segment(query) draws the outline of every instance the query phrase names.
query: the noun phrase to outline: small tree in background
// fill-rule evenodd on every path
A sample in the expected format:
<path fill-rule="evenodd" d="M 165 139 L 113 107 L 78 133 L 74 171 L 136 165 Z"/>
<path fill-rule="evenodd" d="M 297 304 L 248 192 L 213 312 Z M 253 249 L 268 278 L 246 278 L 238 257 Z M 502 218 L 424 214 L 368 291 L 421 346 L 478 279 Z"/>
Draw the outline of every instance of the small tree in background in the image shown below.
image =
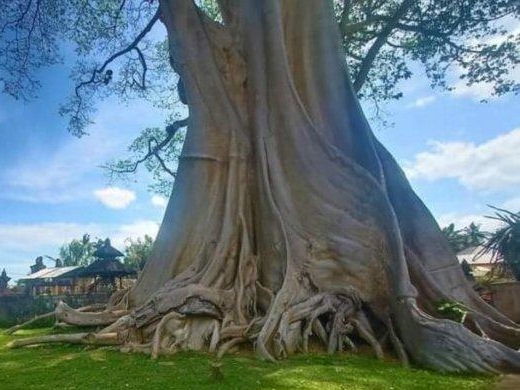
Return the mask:
<path fill-rule="evenodd" d="M 441 229 L 447 239 L 454 253 L 458 253 L 463 250 L 471 247 L 475 247 L 482 244 L 485 241 L 486 233 L 481 230 L 480 226 L 473 222 L 464 228 L 459 230 L 455 229 L 455 224 L 453 223 Z"/>
<path fill-rule="evenodd" d="M 379 358 L 384 355 L 375 330 L 385 327 L 391 344 L 405 365 L 409 358 L 424 366 L 444 371 L 520 371 L 519 327 L 478 299 L 461 273 L 451 272 L 458 264 L 430 212 L 413 191 L 394 158 L 375 137 L 358 103 L 358 97 L 380 101 L 398 96 L 397 80 L 410 77 L 409 60 L 421 62 L 433 85 L 443 86 L 445 71 L 452 66 L 459 68 L 462 82 L 492 85 L 496 94 L 518 91 L 517 83 L 506 76 L 517 62 L 517 37 L 508 33 L 504 23 L 519 17 L 518 0 L 412 1 L 368 1 L 226 0 L 212 1 L 220 12 L 216 20 L 194 0 L 129 1 L 0 1 L 0 81 L 3 91 L 23 98 L 38 88 L 33 72 L 60 60 L 60 48 L 74 46 L 79 59 L 72 76 L 77 87 L 60 112 L 69 117 L 70 129 L 76 135 L 85 134 L 94 110 L 93 101 L 111 92 L 123 97 L 134 95 L 174 105 L 172 95 L 176 81 L 178 98 L 188 106 L 189 118 L 167 124 L 160 140 L 152 131 L 142 154 L 120 166 L 115 162 L 116 173 L 135 172 L 136 166 L 152 159 L 172 172 L 164 156 L 178 130 L 189 126 L 171 197 L 151 257 L 135 285 L 125 293 L 112 296 L 107 312 L 82 313 L 63 306 L 56 319 L 69 323 L 110 325 L 107 332 L 59 336 L 58 340 L 123 344 L 131 350 L 150 350 L 153 358 L 185 349 L 213 351 L 220 356 L 241 343 L 249 343 L 261 358 L 272 361 L 306 349 L 311 334 L 317 335 L 329 353 L 342 350 L 348 333 L 354 331 L 372 347 Z M 480 334 L 475 334 L 463 324 L 443 319 L 435 305 L 438 301 L 450 302 L 447 311 L 465 305 Z M 158 22 L 163 24 L 168 50 L 157 57 L 149 33 Z M 131 313 L 123 318 L 115 308 L 123 306 Z M 501 44 L 486 43 L 484 38 L 497 38 Z M 56 334 L 38 341 L 57 341 Z"/>
<path fill-rule="evenodd" d="M 464 242 L 464 246 L 467 248 L 481 245 L 485 241 L 486 233 L 481 230 L 481 226 L 472 222 L 462 230 L 462 234 Z"/>
<path fill-rule="evenodd" d="M 491 253 L 493 259 L 495 263 L 501 263 L 511 271 L 516 280 L 520 281 L 520 212 L 516 213 L 503 209 L 489 206 L 495 210 L 495 215 L 486 217 L 502 222 L 503 226 L 494 232 L 487 235 L 487 239 L 484 244 L 484 248 L 481 253 Z"/>
<path fill-rule="evenodd" d="M 93 254 L 96 248 L 96 243 L 92 241 L 89 234 L 84 234 L 81 239 L 74 239 L 69 243 L 62 246 L 59 250 L 59 256 L 62 261 L 64 266 L 85 266 L 91 263 L 94 259 Z"/>
<path fill-rule="evenodd" d="M 134 269 L 139 271 L 143 269 L 150 254 L 153 244 L 153 238 L 148 235 L 145 235 L 144 238 L 138 238 L 134 240 L 130 238 L 126 239 L 125 242 L 127 245 L 125 251 L 124 263 Z"/>

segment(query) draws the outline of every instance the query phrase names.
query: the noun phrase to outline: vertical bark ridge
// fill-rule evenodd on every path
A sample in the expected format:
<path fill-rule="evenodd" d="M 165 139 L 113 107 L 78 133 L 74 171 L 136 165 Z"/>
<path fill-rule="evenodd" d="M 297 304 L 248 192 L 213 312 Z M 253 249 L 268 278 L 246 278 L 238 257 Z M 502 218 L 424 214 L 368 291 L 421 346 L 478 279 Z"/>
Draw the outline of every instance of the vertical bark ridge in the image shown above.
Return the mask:
<path fill-rule="evenodd" d="M 315 334 L 331 353 L 353 345 L 349 335 L 354 332 L 371 345 L 377 357 L 384 355 L 376 336 L 377 329 L 386 325 L 399 356 L 407 363 L 407 353 L 414 361 L 442 371 L 520 371 L 520 354 L 512 349 L 520 344 L 520 328 L 480 300 L 468 284 L 431 214 L 414 193 L 394 159 L 375 138 L 357 100 L 345 65 L 331 1 L 273 0 L 221 0 L 225 25 L 210 24 L 191 0 L 161 0 L 160 5 L 175 68 L 185 84 L 190 112 L 190 122 L 174 189 L 150 259 L 137 282 L 126 297 L 132 313 L 122 317 L 99 334 L 114 334 L 127 348 L 148 349 L 153 357 L 183 349 L 208 349 L 220 355 L 243 342 L 255 343 L 260 356 L 274 361 L 298 350 L 307 351 L 311 334 Z M 455 322 L 437 318 L 436 303 L 440 298 L 458 300 L 469 309 L 467 328 Z M 111 308 L 103 316 L 121 316 Z"/>

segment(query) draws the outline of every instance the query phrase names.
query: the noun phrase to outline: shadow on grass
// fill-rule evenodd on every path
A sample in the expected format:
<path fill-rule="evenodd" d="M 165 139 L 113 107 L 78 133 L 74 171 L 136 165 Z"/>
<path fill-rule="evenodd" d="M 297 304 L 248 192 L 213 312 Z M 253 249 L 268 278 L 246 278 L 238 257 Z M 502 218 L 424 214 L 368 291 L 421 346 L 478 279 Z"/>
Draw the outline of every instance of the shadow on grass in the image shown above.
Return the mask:
<path fill-rule="evenodd" d="M 207 354 L 185 352 L 155 361 L 144 355 L 120 353 L 109 348 L 98 348 L 64 345 L 51 345 L 12 350 L 4 349 L 5 344 L 14 337 L 0 335 L 0 388 L 9 390 L 44 389 L 58 388 L 62 390 L 71 389 L 222 389 L 321 389 L 377 390 L 404 389 L 450 390 L 455 389 L 488 389 L 493 378 L 478 376 L 446 375 L 418 369 L 404 369 L 396 362 L 381 362 L 368 355 L 362 354 L 358 355 L 348 354 L 329 356 L 315 354 L 295 356 L 276 364 L 259 361 L 251 355 L 231 355 L 222 359 L 223 380 L 218 382 L 210 379 L 210 365 L 215 359 Z M 32 330 L 22 332 L 18 337 L 47 333 L 50 331 Z"/>

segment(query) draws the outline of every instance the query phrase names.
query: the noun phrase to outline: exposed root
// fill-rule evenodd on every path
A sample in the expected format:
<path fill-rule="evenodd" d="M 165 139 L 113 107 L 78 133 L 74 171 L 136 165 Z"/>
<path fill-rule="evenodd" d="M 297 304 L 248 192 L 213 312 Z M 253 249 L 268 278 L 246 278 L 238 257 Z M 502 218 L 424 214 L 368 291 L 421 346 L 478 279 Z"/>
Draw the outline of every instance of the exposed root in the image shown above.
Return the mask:
<path fill-rule="evenodd" d="M 448 372 L 474 372 L 489 373 L 510 372 L 520 372 L 520 353 L 496 341 L 484 338 L 472 332 L 461 324 L 453 321 L 434 318 L 420 311 L 417 307 L 414 300 L 406 299 L 400 303 L 398 308 L 399 312 L 397 317 L 400 322 L 399 326 L 402 339 L 414 360 L 436 370 Z"/>
<path fill-rule="evenodd" d="M 234 347 L 242 343 L 247 341 L 247 339 L 243 337 L 239 337 L 232 339 L 221 345 L 221 346 L 218 351 L 217 356 L 220 359 Z"/>
<path fill-rule="evenodd" d="M 77 333 L 75 334 L 61 334 L 41 336 L 14 340 L 7 344 L 7 348 L 17 348 L 32 345 L 51 343 L 68 343 L 77 344 L 100 345 L 118 345 L 123 342 L 118 337 L 118 333 L 107 333 L 103 334 L 93 333 Z"/>
<path fill-rule="evenodd" d="M 121 317 L 129 313 L 127 310 L 92 312 L 84 312 L 73 309 L 63 302 L 61 300 L 57 305 L 54 312 L 57 321 L 61 321 L 71 325 L 86 326 L 103 326 L 112 324 Z"/>
<path fill-rule="evenodd" d="M 5 334 L 9 335 L 14 333 L 19 330 L 37 321 L 42 319 L 51 317 L 56 315 L 56 310 L 50 312 L 39 315 L 21 324 L 16 325 L 6 330 L 5 329 Z M 104 304 L 92 304 L 94 305 L 89 305 L 76 309 L 72 309 L 78 312 L 86 312 L 100 310 L 104 309 L 107 306 Z M 59 324 L 58 320 L 55 326 L 58 326 Z"/>
<path fill-rule="evenodd" d="M 175 312 L 171 312 L 163 317 L 157 326 L 154 336 L 152 340 L 151 349 L 151 355 L 152 359 L 156 359 L 159 355 L 162 348 L 162 344 L 165 338 L 164 335 L 164 329 L 166 324 L 171 320 L 175 320 L 180 321 L 184 320 L 185 316 L 181 314 Z"/>
<path fill-rule="evenodd" d="M 136 352 L 147 353 L 154 359 L 162 355 L 169 355 L 181 350 L 207 350 L 220 358 L 241 343 L 256 343 L 257 352 L 268 359 L 273 360 L 286 357 L 296 351 L 308 352 L 310 339 L 313 335 L 323 344 L 328 353 L 342 352 L 346 347 L 353 351 L 357 350 L 352 335 L 370 345 L 378 358 L 383 359 L 382 339 L 378 340 L 365 312 L 366 308 L 355 291 L 349 288 L 318 293 L 283 310 L 273 304 L 267 315 L 254 317 L 248 324 L 236 323 L 231 315 L 213 303 L 194 296 L 184 297 L 177 309 L 161 315 L 152 315 L 152 306 L 147 306 L 145 311 L 129 313 L 125 311 L 82 312 L 60 303 L 56 310 L 62 321 L 76 325 L 99 325 L 110 321 L 110 325 L 96 333 L 61 334 L 14 340 L 8 346 L 13 348 L 46 343 L 66 343 L 100 345 L 120 345 L 123 352 Z M 488 338 L 477 318 L 469 315 L 465 321 L 472 331 L 455 322 L 436 319 L 425 314 L 417 308 L 413 299 L 405 299 L 401 303 L 394 319 L 388 318 L 382 322 L 386 325 L 385 338 L 391 345 L 404 366 L 409 366 L 409 354 L 417 362 L 437 370 L 456 372 L 466 371 L 496 373 L 500 371 L 520 371 L 520 353 Z M 261 340 L 261 334 L 273 334 L 270 338 Z M 149 318 L 139 325 L 135 318 Z M 54 313 L 47 313 L 31 321 L 50 316 Z M 275 323 L 275 331 L 266 329 Z M 398 325 L 399 337 L 393 325 Z"/>
<path fill-rule="evenodd" d="M 389 318 L 387 321 L 388 335 L 395 351 L 401 362 L 404 367 L 409 367 L 410 365 L 408 355 L 402 342 L 398 337 L 393 326 L 391 319 Z"/>
<path fill-rule="evenodd" d="M 357 349 L 349 335 L 355 332 L 373 348 L 378 358 L 383 358 L 383 351 L 375 336 L 368 320 L 363 312 L 361 301 L 358 295 L 354 290 L 345 288 L 328 292 L 319 293 L 304 301 L 296 304 L 285 310 L 281 316 L 276 331 L 270 344 L 273 345 L 274 355 L 278 358 L 283 358 L 297 350 L 308 351 L 309 339 L 312 334 L 316 334 L 330 354 L 343 351 L 345 343 L 352 351 Z M 275 360 L 266 347 L 269 343 L 268 339 L 257 343 L 257 350 L 260 355 L 269 360 Z"/>

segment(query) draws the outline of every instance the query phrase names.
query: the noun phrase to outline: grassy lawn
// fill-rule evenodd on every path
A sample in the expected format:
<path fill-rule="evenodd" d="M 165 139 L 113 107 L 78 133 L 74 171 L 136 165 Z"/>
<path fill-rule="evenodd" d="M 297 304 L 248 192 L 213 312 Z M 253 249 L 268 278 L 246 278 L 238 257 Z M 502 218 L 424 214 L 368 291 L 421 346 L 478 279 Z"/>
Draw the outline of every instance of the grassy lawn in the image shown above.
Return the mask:
<path fill-rule="evenodd" d="M 49 329 L 19 331 L 16 336 L 0 335 L 0 388 L 5 390 L 52 389 L 68 390 L 91 389 L 271 389 L 332 389 L 367 390 L 440 389 L 444 390 L 459 389 L 489 389 L 494 379 L 489 377 L 473 376 L 445 375 L 418 369 L 405 369 L 395 362 L 379 362 L 369 355 L 347 354 L 334 356 L 314 355 L 300 355 L 276 364 L 259 361 L 252 356 L 229 355 L 222 360 L 223 381 L 216 381 L 210 378 L 210 365 L 214 358 L 203 353 L 183 353 L 154 361 L 145 355 L 125 354 L 106 348 L 93 348 L 69 345 L 51 345 L 12 350 L 5 349 L 5 344 L 15 337 L 24 337 L 48 333 Z"/>

